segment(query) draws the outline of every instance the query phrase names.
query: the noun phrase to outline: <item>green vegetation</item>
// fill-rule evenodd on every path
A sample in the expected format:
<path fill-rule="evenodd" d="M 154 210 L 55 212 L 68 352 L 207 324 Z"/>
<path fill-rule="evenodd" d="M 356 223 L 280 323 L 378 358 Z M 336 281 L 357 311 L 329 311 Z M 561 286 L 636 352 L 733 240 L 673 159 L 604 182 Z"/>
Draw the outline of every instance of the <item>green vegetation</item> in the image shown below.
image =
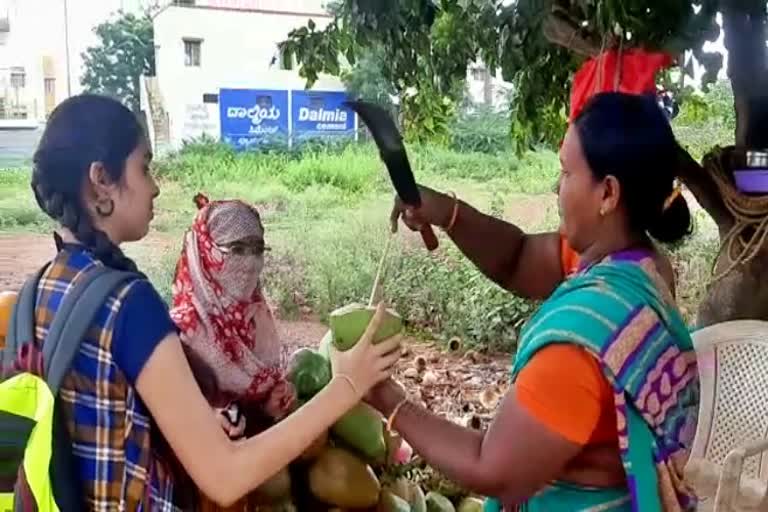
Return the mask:
<path fill-rule="evenodd" d="M 272 246 L 265 277 L 270 298 L 283 317 L 296 317 L 311 312 L 322 318 L 338 306 L 368 298 L 376 267 L 388 236 L 388 217 L 393 191 L 374 147 L 366 143 L 327 148 L 309 146 L 294 154 L 283 151 L 237 154 L 225 146 L 200 142 L 156 163 L 154 168 L 163 189 L 156 206 L 157 215 L 149 241 L 127 247 L 167 298 L 183 233 L 195 214 L 192 198 L 199 191 L 213 198 L 240 198 L 258 205 L 267 227 L 267 243 Z M 426 253 L 419 237 L 402 228 L 393 247 L 385 282 L 385 296 L 407 320 L 410 329 L 443 340 L 457 335 L 467 343 L 499 348 L 513 348 L 518 328 L 535 306 L 502 290 L 480 275 L 445 237 L 435 254 Z M 418 180 L 439 190 L 452 190 L 484 211 L 507 218 L 530 230 L 554 229 L 557 225 L 556 199 L 552 191 L 558 172 L 557 154 L 544 149 L 517 158 L 496 114 L 480 111 L 455 123 L 450 147 L 411 145 L 408 149 Z M 673 251 L 680 279 L 678 294 L 689 319 L 703 296 L 717 245 L 717 229 L 703 210 L 696 209 L 697 229 L 694 237 Z M 49 231 L 53 226 L 37 207 L 28 186 L 29 173 L 21 170 L 0 172 L 0 231 Z M 697 102 L 689 101 L 675 126 L 682 141 L 694 151 L 714 142 L 727 143 L 733 128 L 719 116 L 715 101 L 724 90 L 717 88 Z"/>
<path fill-rule="evenodd" d="M 463 94 L 468 65 L 479 59 L 492 70 L 500 70 L 503 78 L 515 85 L 505 128 L 511 129 L 518 150 L 541 144 L 556 147 L 562 137 L 568 109 L 571 79 L 584 60 L 606 50 L 659 49 L 675 56 L 689 54 L 677 63 L 677 70 L 693 78 L 693 57 L 706 70 L 702 77 L 705 84 L 714 82 L 723 62 L 722 55 L 704 49 L 704 42 L 717 40 L 721 30 L 715 19 L 718 11 L 724 14 L 724 24 L 734 29 L 725 42 L 732 54 L 745 54 L 743 58 L 730 60 L 742 66 L 753 59 L 752 69 L 744 69 L 744 76 L 758 78 L 753 89 L 760 91 L 760 77 L 765 73 L 763 35 L 760 29 L 738 30 L 737 18 L 751 19 L 755 27 L 762 27 L 765 17 L 765 1 L 703 0 L 606 0 L 582 1 L 527 0 L 507 1 L 446 0 L 442 2 L 335 0 L 327 4 L 333 19 L 321 28 L 312 21 L 290 32 L 281 47 L 285 59 L 293 57 L 310 85 L 323 73 L 344 77 L 351 91 L 365 97 L 376 97 L 384 93 L 398 97 L 406 136 L 410 141 L 445 142 Z M 689 92 L 682 79 L 667 80 L 665 86 L 679 93 Z M 751 37 L 756 48 L 740 42 Z"/>

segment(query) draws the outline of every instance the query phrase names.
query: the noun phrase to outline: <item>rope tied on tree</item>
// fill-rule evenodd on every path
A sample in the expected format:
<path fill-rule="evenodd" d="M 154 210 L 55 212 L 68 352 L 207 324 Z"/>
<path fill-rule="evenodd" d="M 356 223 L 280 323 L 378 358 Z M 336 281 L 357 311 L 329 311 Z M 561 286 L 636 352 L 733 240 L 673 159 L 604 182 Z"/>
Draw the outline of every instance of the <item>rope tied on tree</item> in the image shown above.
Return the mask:
<path fill-rule="evenodd" d="M 728 171 L 735 147 L 716 148 L 704 158 L 703 166 L 712 177 L 727 209 L 734 219 L 733 225 L 721 242 L 720 248 L 713 266 L 713 276 L 711 282 L 716 282 L 723 278 L 739 266 L 747 264 L 756 257 L 768 238 L 768 195 L 753 196 L 745 195 L 738 191 Z M 720 272 L 715 273 L 717 262 L 724 253 L 727 260 L 727 267 Z"/>

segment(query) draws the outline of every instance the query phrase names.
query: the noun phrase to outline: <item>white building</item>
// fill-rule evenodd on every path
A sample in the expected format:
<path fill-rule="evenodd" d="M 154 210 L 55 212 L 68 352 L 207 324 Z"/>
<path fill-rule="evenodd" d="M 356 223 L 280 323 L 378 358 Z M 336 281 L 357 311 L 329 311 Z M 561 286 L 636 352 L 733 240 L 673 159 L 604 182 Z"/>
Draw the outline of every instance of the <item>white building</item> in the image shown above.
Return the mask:
<path fill-rule="evenodd" d="M 55 13 L 51 12 L 49 17 L 41 17 L 39 14 L 46 0 L 2 0 L 0 4 L 0 128 L 31 128 L 36 127 L 45 120 L 46 113 L 51 110 L 61 98 L 57 91 L 57 82 L 63 83 L 64 69 L 60 66 L 61 56 L 45 39 L 40 37 L 52 23 Z"/>
<path fill-rule="evenodd" d="M 178 0 L 159 8 L 154 17 L 156 77 L 144 77 L 142 91 L 142 107 L 150 121 L 148 127 L 156 149 L 177 148 L 184 141 L 205 135 L 218 138 L 220 130 L 218 95 L 220 89 L 304 89 L 305 82 L 296 71 L 282 70 L 277 48 L 278 43 L 286 39 L 291 30 L 306 25 L 311 18 L 320 30 L 332 19 L 322 7 L 323 0 Z M 312 89 L 318 91 L 342 91 L 344 85 L 335 77 L 322 77 Z"/>
<path fill-rule="evenodd" d="M 150 136 L 156 151 L 177 148 L 185 141 L 206 135 L 219 139 L 221 128 L 218 96 L 220 89 L 257 89 L 302 90 L 306 83 L 296 72 L 282 69 L 277 44 L 286 39 L 290 31 L 306 25 L 311 19 L 320 30 L 332 20 L 323 7 L 327 0 L 184 0 L 166 1 L 158 0 L 154 17 L 156 76 L 144 78 L 142 82 L 142 109 L 147 117 Z M 494 77 L 487 76 L 482 65 L 473 65 L 468 70 L 468 91 L 476 103 L 489 102 L 497 106 L 504 98 L 507 84 Z M 343 83 L 336 77 L 321 76 L 312 91 L 344 91 Z"/>
<path fill-rule="evenodd" d="M 83 73 L 81 53 L 98 41 L 92 30 L 98 24 L 108 20 L 110 15 L 118 10 L 135 11 L 147 6 L 150 0 L 0 0 L 0 128 L 37 128 L 56 105 L 70 95 L 81 92 L 80 79 Z"/>
<path fill-rule="evenodd" d="M 469 65 L 467 71 L 467 92 L 473 103 L 488 105 L 497 109 L 504 108 L 508 108 L 509 95 L 512 89 L 512 84 L 501 79 L 501 70 L 497 70 L 495 74 L 490 72 L 482 62 L 478 61 Z"/>

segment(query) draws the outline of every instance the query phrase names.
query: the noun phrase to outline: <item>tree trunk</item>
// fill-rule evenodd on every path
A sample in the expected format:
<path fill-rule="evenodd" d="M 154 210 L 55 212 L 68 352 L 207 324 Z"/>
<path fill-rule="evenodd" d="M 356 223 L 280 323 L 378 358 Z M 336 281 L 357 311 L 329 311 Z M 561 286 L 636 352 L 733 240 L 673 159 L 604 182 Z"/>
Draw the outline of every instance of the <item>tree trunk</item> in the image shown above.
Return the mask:
<path fill-rule="evenodd" d="M 737 152 L 752 148 L 768 149 L 768 53 L 766 49 L 766 1 L 723 0 L 722 7 L 725 45 L 729 52 L 728 75 L 732 84 L 737 123 L 735 138 Z M 757 319 L 768 320 L 768 248 L 764 247 L 752 261 L 736 268 L 723 278 L 710 286 L 707 296 L 700 307 L 698 322 L 701 326 L 737 319 Z M 706 172 L 697 176 L 690 168 L 686 183 L 702 205 L 712 216 L 719 228 L 721 239 L 733 225 L 734 219 L 724 207 L 722 200 L 707 179 Z M 727 268 L 727 255 L 721 254 L 716 265 L 716 273 Z"/>
<path fill-rule="evenodd" d="M 725 33 L 725 45 L 729 52 L 728 75 L 731 81 L 734 94 L 737 124 L 736 133 L 736 146 L 742 148 L 768 148 L 768 52 L 766 46 L 767 37 L 766 28 L 766 2 L 762 0 L 747 2 L 743 0 L 724 0 L 723 5 L 723 26 Z"/>

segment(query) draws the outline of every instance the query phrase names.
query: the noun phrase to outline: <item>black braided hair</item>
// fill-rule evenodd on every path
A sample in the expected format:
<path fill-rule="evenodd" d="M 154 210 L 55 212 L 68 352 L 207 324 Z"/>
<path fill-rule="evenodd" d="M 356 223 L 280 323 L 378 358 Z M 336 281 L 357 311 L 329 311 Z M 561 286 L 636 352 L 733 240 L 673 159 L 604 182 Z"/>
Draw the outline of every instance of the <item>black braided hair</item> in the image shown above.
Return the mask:
<path fill-rule="evenodd" d="M 104 264 L 119 270 L 137 271 L 136 264 L 113 243 L 104 232 L 96 228 L 83 199 L 84 186 L 92 163 L 101 162 L 110 178 L 117 183 L 122 178 L 126 160 L 140 143 L 144 135 L 141 126 L 133 113 L 117 101 L 103 96 L 84 94 L 64 100 L 51 114 L 33 159 L 34 165 L 31 184 L 37 203 L 46 214 L 66 228 Z"/>

